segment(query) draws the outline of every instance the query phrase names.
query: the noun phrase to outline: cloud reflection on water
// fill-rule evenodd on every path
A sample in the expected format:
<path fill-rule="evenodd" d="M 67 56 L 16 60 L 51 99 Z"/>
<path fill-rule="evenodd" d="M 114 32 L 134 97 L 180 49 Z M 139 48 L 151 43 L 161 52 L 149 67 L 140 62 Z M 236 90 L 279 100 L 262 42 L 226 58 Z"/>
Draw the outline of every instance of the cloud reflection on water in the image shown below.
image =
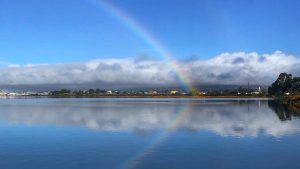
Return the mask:
<path fill-rule="evenodd" d="M 135 131 L 150 132 L 166 128 L 172 124 L 179 114 L 178 110 L 184 107 L 188 107 L 185 118 L 179 124 L 175 126 L 177 130 L 189 130 L 197 132 L 202 131 L 209 131 L 222 136 L 254 137 L 262 134 L 276 137 L 280 137 L 291 134 L 296 133 L 300 126 L 299 120 L 294 118 L 295 112 L 291 115 L 288 121 L 283 121 L 281 117 L 283 112 L 288 114 L 290 110 L 277 108 L 281 104 L 265 100 L 257 101 L 203 101 L 137 101 L 108 101 L 88 99 L 31 99 L 27 100 L 21 99 L 1 100 L 0 105 L 1 110 L 0 115 L 0 120 L 5 123 L 14 124 L 30 125 L 34 126 L 39 125 L 51 125 L 83 127 L 101 131 L 118 132 L 128 132 Z"/>

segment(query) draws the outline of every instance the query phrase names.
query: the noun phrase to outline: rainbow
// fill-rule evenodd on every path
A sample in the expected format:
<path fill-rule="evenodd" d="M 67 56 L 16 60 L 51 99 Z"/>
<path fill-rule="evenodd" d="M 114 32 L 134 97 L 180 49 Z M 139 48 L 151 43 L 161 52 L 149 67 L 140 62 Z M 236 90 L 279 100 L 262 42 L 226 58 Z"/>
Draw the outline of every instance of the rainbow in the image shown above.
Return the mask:
<path fill-rule="evenodd" d="M 166 62 L 176 73 L 179 79 L 189 92 L 195 89 L 193 82 L 190 77 L 188 73 L 183 69 L 181 67 L 180 63 L 173 58 L 174 55 L 162 45 L 160 41 L 144 27 L 131 17 L 124 11 L 120 8 L 113 4 L 103 0 L 94 0 L 92 1 L 104 11 L 119 21 L 131 31 L 137 35 L 162 56 L 167 62 Z M 189 114 L 189 110 L 190 104 L 185 102 L 186 105 L 181 108 L 178 112 L 176 117 L 172 123 L 168 126 L 157 133 L 153 139 L 139 151 L 130 158 L 123 163 L 120 167 L 122 169 L 129 169 L 136 168 L 143 159 L 148 155 L 157 147 L 163 143 L 173 131 L 179 127 Z"/>
<path fill-rule="evenodd" d="M 168 138 L 172 132 L 180 126 L 189 115 L 190 109 L 190 103 L 185 103 L 183 104 L 187 104 L 180 109 L 179 108 L 178 114 L 175 119 L 170 125 L 163 129 L 159 131 L 151 141 L 133 156 L 124 163 L 122 164 L 120 168 L 123 169 L 131 169 L 138 168 L 138 167 L 145 157 L 146 157 L 151 154 L 152 151 L 160 145 L 164 143 Z"/>
<path fill-rule="evenodd" d="M 174 55 L 162 45 L 160 41 L 144 27 L 135 20 L 120 8 L 113 4 L 103 0 L 95 0 L 91 2 L 93 2 L 103 10 L 119 21 L 131 31 L 141 38 L 143 40 L 162 56 L 167 62 L 171 68 L 173 68 L 177 75 L 179 79 L 189 92 L 195 88 L 188 72 L 181 68 L 182 67 L 179 62 L 174 59 L 173 57 Z"/>

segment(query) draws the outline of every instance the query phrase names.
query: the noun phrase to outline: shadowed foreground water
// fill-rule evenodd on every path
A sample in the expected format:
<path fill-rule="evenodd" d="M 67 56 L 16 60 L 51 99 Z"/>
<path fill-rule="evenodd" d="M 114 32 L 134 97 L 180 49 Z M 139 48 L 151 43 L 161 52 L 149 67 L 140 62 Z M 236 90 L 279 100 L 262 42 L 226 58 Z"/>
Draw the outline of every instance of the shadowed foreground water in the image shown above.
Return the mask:
<path fill-rule="evenodd" d="M 201 168 L 220 169 L 253 169 L 299 169 L 298 155 L 300 154 L 300 122 L 298 116 L 299 110 L 289 107 L 278 102 L 267 100 L 258 100 L 210 99 L 206 100 L 172 99 L 58 99 L 44 98 L 12 99 L 2 98 L 0 102 L 0 168 L 11 169 L 117 169 L 139 168 L 144 169 L 197 169 Z"/>

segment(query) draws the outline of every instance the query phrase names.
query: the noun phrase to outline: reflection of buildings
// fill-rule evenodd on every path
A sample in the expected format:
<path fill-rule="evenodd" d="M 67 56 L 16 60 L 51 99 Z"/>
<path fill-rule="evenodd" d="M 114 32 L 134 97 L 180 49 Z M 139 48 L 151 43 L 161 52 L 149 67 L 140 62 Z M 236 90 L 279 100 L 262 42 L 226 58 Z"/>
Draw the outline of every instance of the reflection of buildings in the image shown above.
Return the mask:
<path fill-rule="evenodd" d="M 300 108 L 297 107 L 291 104 L 284 104 L 284 103 L 280 101 L 275 101 L 275 100 L 273 101 L 269 101 L 268 104 L 271 109 L 276 113 L 279 119 L 283 121 L 290 120 L 293 118 L 291 117 L 296 117 L 300 118 Z"/>

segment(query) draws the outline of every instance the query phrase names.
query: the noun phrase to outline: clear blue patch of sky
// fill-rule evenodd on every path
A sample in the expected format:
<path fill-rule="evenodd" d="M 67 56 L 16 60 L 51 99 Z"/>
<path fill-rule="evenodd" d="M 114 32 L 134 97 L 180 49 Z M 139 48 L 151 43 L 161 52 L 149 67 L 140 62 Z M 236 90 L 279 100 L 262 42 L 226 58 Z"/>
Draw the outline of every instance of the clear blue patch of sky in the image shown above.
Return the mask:
<path fill-rule="evenodd" d="M 207 59 L 223 52 L 245 51 L 250 52 L 269 53 L 279 50 L 298 55 L 300 51 L 298 46 L 300 38 L 300 1 L 288 0 L 284 1 L 274 0 L 170 0 L 111 0 L 106 1 L 117 6 L 126 12 L 147 29 L 168 49 L 180 59 L 196 56 L 202 59 Z M 0 57 L 2 61 L 21 64 L 32 63 L 56 63 L 77 62 L 100 58 L 109 58 L 136 57 L 140 55 L 155 55 L 157 52 L 135 33 L 90 0 L 80 0 L 76 1 L 70 0 L 0 0 Z"/>

